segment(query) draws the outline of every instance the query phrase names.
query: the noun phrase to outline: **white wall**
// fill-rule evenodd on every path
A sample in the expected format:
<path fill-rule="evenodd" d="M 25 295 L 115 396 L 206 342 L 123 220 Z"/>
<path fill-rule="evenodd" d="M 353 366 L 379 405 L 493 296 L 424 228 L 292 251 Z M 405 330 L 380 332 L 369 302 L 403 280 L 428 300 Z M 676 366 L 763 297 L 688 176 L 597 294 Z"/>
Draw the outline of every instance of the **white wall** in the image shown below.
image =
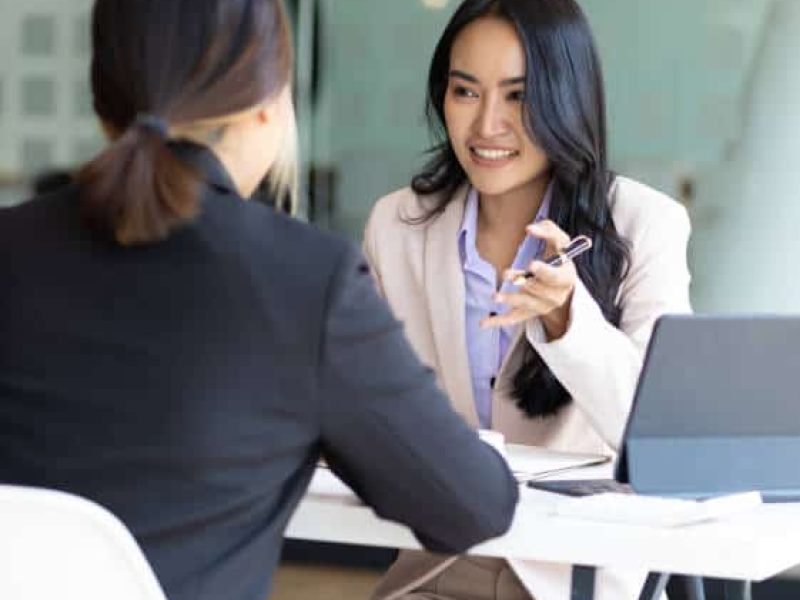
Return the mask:
<path fill-rule="evenodd" d="M 701 176 L 693 219 L 698 225 L 694 238 L 692 253 L 695 279 L 694 296 L 695 308 L 702 311 L 727 312 L 800 312 L 800 140 L 800 1 L 782 0 L 775 4 L 762 50 L 755 69 L 742 141 L 734 150 L 729 161 Z"/>

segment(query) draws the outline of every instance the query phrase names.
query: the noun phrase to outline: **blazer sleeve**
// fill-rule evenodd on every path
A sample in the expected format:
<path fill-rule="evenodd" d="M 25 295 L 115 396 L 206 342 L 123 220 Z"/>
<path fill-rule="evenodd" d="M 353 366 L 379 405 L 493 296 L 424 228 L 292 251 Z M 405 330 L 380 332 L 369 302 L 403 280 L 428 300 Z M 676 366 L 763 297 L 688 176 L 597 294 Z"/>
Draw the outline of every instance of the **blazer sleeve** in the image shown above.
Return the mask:
<path fill-rule="evenodd" d="M 518 497 L 517 485 L 503 459 L 459 418 L 437 386 L 432 371 L 421 364 L 404 336 L 403 329 L 377 294 L 364 259 L 354 250 L 348 251 L 331 286 L 322 347 L 319 386 L 323 450 L 331 469 L 382 517 L 408 525 L 425 548 L 442 553 L 461 553 L 480 541 L 503 534 L 509 527 Z"/>
<path fill-rule="evenodd" d="M 375 223 L 376 218 L 376 213 L 374 209 L 366 223 L 363 239 L 362 249 L 368 265 L 372 274 L 378 293 L 385 298 L 385 293 L 382 279 L 380 271 L 378 267 L 378 246 L 376 237 L 377 235 L 377 227 Z"/>
<path fill-rule="evenodd" d="M 619 330 L 606 321 L 599 307 L 582 283 L 578 283 L 573 296 L 568 332 L 561 339 L 548 343 L 543 326 L 538 319 L 530 321 L 526 328 L 527 338 L 610 448 L 618 449 L 631 407 L 647 346 L 656 320 L 662 315 L 691 312 L 689 293 L 690 274 L 687 264 L 687 248 L 690 231 L 690 224 L 685 209 L 672 201 L 664 210 L 651 211 L 639 233 L 632 251 L 631 264 L 620 293 L 622 316 Z"/>

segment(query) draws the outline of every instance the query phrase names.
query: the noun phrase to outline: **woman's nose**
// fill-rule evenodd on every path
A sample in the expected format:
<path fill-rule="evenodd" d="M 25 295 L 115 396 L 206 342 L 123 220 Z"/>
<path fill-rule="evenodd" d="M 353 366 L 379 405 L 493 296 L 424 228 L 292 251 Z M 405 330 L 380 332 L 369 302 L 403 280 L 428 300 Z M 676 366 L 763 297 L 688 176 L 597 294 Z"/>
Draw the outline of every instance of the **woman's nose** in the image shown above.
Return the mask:
<path fill-rule="evenodd" d="M 495 98 L 487 97 L 481 105 L 480 112 L 478 116 L 477 129 L 477 133 L 483 138 L 490 139 L 506 132 L 506 115 L 500 102 Z"/>

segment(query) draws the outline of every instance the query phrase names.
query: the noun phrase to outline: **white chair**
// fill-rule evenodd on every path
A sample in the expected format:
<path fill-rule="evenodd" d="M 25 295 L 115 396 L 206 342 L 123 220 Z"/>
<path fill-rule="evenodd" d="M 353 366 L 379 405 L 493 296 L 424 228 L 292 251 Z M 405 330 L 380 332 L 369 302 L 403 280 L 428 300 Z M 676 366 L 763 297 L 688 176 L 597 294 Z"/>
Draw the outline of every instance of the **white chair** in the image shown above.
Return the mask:
<path fill-rule="evenodd" d="M 160 585 L 134 538 L 117 518 L 99 505 L 77 496 L 54 491 L 13 486 L 0 486 L 0 597 L 4 600 L 167 600 Z"/>

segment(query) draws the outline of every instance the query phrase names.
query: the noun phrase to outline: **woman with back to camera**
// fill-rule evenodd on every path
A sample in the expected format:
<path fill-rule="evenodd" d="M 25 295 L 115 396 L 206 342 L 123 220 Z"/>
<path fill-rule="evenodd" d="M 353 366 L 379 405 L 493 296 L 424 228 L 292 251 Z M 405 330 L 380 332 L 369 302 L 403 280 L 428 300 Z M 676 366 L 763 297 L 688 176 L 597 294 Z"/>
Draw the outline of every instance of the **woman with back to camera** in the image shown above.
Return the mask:
<path fill-rule="evenodd" d="M 381 516 L 410 525 L 425 548 L 440 552 L 460 552 L 507 529 L 516 503 L 517 487 L 503 461 L 453 411 L 404 338 L 401 327 L 376 293 L 367 266 L 356 249 L 256 203 L 246 201 L 286 145 L 293 120 L 289 87 L 292 59 L 287 19 L 280 0 L 97 0 L 94 7 L 92 81 L 96 112 L 113 139 L 105 150 L 78 173 L 77 183 L 0 213 L 0 474 L 0 482 L 66 490 L 102 503 L 124 521 L 142 546 L 170 600 L 265 600 L 279 555 L 283 532 L 321 456 Z M 421 439 L 411 414 L 435 423 L 436 435 Z M 420 488 L 430 501 L 423 507 L 416 501 Z"/>
<path fill-rule="evenodd" d="M 690 226 L 685 210 L 669 198 L 641 184 L 610 172 L 607 156 L 605 103 L 601 67 L 589 25 L 575 0 L 465 0 L 456 11 L 435 49 L 428 81 L 428 116 L 438 141 L 430 161 L 409 187 L 381 199 L 372 211 L 363 242 L 381 293 L 387 298 L 423 361 L 432 366 L 458 412 L 477 428 L 491 428 L 504 434 L 507 441 L 575 452 L 610 453 L 618 448 L 654 321 L 662 314 L 690 311 L 686 254 Z M 422 553 L 402 553 L 376 592 L 375 598 L 529 598 L 557 600 L 568 597 L 570 568 L 523 563 L 473 559 L 446 559 Z M 605 598 L 635 597 L 643 579 L 637 574 L 601 572 L 600 593 Z M 542 264 L 578 236 L 588 236 L 594 245 L 588 253 L 557 268 Z M 521 285 L 514 284 L 528 268 L 535 276 Z"/>

